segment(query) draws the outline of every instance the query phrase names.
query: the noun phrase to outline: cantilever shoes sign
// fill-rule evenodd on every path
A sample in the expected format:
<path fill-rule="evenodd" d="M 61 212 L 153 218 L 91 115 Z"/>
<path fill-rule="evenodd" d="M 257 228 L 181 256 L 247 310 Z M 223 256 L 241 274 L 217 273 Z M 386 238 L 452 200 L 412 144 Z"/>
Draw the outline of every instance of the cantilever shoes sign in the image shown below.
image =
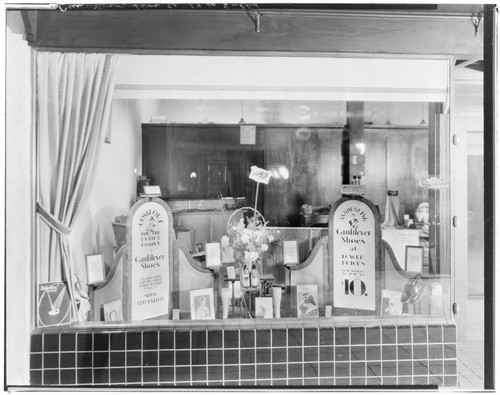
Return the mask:
<path fill-rule="evenodd" d="M 173 252 L 172 247 L 172 215 L 167 205 L 161 199 L 153 198 L 142 198 L 131 209 L 127 223 L 127 238 L 128 248 L 127 265 L 124 279 L 127 320 L 143 320 L 168 315 L 169 313 L 171 274 L 171 268 Z"/>
<path fill-rule="evenodd" d="M 361 197 L 352 199 L 344 197 L 337 201 L 333 209 L 333 219 L 330 223 L 330 241 L 333 247 L 333 278 L 334 308 L 363 310 L 374 311 L 379 308 L 380 288 L 377 273 L 380 269 L 380 217 L 374 206 L 368 200 Z"/>

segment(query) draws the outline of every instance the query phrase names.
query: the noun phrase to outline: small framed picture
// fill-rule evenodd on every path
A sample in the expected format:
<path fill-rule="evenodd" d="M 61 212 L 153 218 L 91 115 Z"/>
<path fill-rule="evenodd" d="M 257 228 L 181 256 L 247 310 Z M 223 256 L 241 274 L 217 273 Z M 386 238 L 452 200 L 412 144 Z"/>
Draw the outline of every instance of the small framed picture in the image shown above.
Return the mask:
<path fill-rule="evenodd" d="M 161 190 L 159 185 L 144 185 L 143 188 L 144 193 L 143 194 L 144 196 L 153 197 L 157 196 L 157 197 L 161 196 Z"/>
<path fill-rule="evenodd" d="M 256 297 L 255 300 L 255 314 L 256 318 L 273 318 L 273 304 L 272 297 Z"/>
<path fill-rule="evenodd" d="M 382 301 L 381 316 L 386 316 L 403 315 L 403 304 L 401 301 L 401 292 L 384 289 L 382 291 Z"/>
<path fill-rule="evenodd" d="M 92 284 L 96 284 L 104 282 L 106 279 L 105 269 L 104 262 L 102 254 L 88 254 L 85 256 L 86 262 L 87 280 L 87 284 L 91 285 Z"/>
<path fill-rule="evenodd" d="M 122 304 L 121 299 L 120 299 L 112 301 L 103 304 L 104 318 L 105 321 L 110 322 L 123 321 Z"/>
<path fill-rule="evenodd" d="M 283 243 L 283 261 L 284 265 L 289 265 L 298 264 L 299 262 L 298 244 L 296 240 L 284 240 Z"/>
<path fill-rule="evenodd" d="M 317 284 L 308 284 L 306 285 L 297 285 L 297 315 L 300 319 L 300 317 L 319 317 L 318 300 L 318 288 Z"/>
<path fill-rule="evenodd" d="M 229 279 L 234 279 L 236 278 L 235 271 L 234 267 L 232 266 L 228 266 L 227 269 L 227 274 Z"/>
<path fill-rule="evenodd" d="M 206 263 L 206 267 L 218 267 L 222 265 L 222 256 L 221 247 L 220 243 L 216 242 L 212 243 L 205 243 L 205 251 Z"/>
<path fill-rule="evenodd" d="M 255 145 L 256 143 L 256 125 L 241 125 L 240 128 L 240 144 L 243 145 Z"/>
<path fill-rule="evenodd" d="M 172 319 L 175 320 L 180 320 L 180 309 L 173 309 L 172 312 Z"/>
<path fill-rule="evenodd" d="M 423 272 L 424 250 L 423 246 L 406 246 L 405 259 L 405 270 L 409 272 L 421 274 Z"/>
<path fill-rule="evenodd" d="M 208 288 L 204 289 L 194 290 L 190 291 L 190 297 L 191 317 L 194 321 L 194 319 L 215 319 L 214 300 L 214 295 L 213 288 Z"/>

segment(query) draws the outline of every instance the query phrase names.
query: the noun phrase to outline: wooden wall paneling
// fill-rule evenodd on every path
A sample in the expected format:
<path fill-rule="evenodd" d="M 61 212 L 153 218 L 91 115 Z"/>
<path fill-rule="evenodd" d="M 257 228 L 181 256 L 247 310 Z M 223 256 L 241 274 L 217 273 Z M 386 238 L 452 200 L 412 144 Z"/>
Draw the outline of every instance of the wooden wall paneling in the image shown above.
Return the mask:
<path fill-rule="evenodd" d="M 291 173 L 292 183 L 292 189 L 296 194 L 297 199 L 303 201 L 308 204 L 315 206 L 319 205 L 318 180 L 318 167 L 319 163 L 318 146 L 318 134 L 317 129 L 302 127 L 294 130 L 290 129 L 290 136 L 292 140 L 294 153 L 293 157 L 293 172 Z M 297 210 L 294 206 L 294 210 L 300 211 L 300 205 Z"/>
<path fill-rule="evenodd" d="M 341 129 L 327 129 L 318 131 L 319 156 L 318 175 L 319 181 L 319 205 L 327 205 L 332 204 L 340 197 L 341 175 L 341 167 L 342 163 L 341 156 Z"/>
<path fill-rule="evenodd" d="M 167 142 L 167 129 L 163 126 L 148 126 L 147 128 L 143 128 L 143 140 L 142 151 L 143 175 L 150 179 L 150 183 L 153 185 L 160 185 L 163 197 L 168 197 L 170 193 L 171 188 L 168 182 L 169 178 L 169 167 L 167 166 L 169 155 L 169 145 Z M 167 151 L 167 154 L 165 160 L 160 162 L 166 165 L 159 165 L 158 158 L 164 158 Z"/>
<path fill-rule="evenodd" d="M 365 132 L 365 142 L 366 146 L 365 159 L 365 176 L 362 180 L 362 184 L 366 185 L 366 198 L 374 204 L 378 206 L 385 204 L 388 186 L 387 181 L 388 154 L 387 147 L 387 130 L 370 130 Z"/>

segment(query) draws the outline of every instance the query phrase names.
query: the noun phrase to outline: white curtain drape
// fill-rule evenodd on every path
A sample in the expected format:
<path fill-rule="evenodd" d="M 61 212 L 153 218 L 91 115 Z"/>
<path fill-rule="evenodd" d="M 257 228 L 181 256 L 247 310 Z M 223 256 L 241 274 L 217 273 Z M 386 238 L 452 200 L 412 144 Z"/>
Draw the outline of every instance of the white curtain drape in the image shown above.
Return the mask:
<path fill-rule="evenodd" d="M 66 281 L 71 297 L 74 317 L 83 321 L 88 301 L 82 300 L 81 296 L 87 294 L 79 290 L 75 274 L 76 270 L 70 253 L 69 236 L 77 220 L 80 209 L 85 205 L 100 147 L 104 144 L 104 138 L 109 121 L 112 95 L 118 59 L 117 55 L 44 52 L 36 52 L 36 110 L 38 149 L 38 194 L 37 211 L 39 218 L 39 247 L 37 280 L 41 282 L 54 281 Z"/>

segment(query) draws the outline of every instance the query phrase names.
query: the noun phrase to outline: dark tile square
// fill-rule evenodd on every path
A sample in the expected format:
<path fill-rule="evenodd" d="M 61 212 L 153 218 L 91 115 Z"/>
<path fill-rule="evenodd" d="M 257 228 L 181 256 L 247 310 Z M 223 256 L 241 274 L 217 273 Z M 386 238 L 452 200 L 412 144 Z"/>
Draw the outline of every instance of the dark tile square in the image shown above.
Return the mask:
<path fill-rule="evenodd" d="M 357 327 L 355 328 L 351 328 L 351 344 L 364 344 L 366 343 L 365 336 L 365 328 Z"/>
<path fill-rule="evenodd" d="M 255 347 L 255 331 L 251 330 L 244 330 L 240 331 L 240 347 L 243 348 L 251 348 Z"/>
<path fill-rule="evenodd" d="M 109 367 L 109 352 L 95 352 L 94 355 L 94 361 L 93 366 L 96 367 L 100 368 L 105 367 Z"/>
<path fill-rule="evenodd" d="M 276 379 L 273 376 L 272 384 L 273 386 L 278 387 L 283 387 L 287 385 L 287 380 L 285 379 L 280 379 L 282 378 Z"/>
<path fill-rule="evenodd" d="M 109 384 L 110 380 L 110 374 L 109 369 L 94 369 L 94 385 L 100 385 Z"/>
<path fill-rule="evenodd" d="M 290 378 L 294 378 L 303 377 L 303 365 L 300 363 L 289 363 L 288 366 L 288 377 Z"/>
<path fill-rule="evenodd" d="M 32 352 L 42 352 L 43 350 L 42 345 L 43 347 L 43 340 L 42 335 L 32 335 L 31 338 L 30 343 L 31 341 L 30 350 Z"/>
<path fill-rule="evenodd" d="M 365 386 L 366 384 L 366 378 L 356 377 L 355 377 L 351 379 L 351 385 L 354 386 Z"/>
<path fill-rule="evenodd" d="M 381 358 L 381 347 L 377 345 L 378 346 L 367 346 L 366 349 L 366 360 L 380 360 Z"/>
<path fill-rule="evenodd" d="M 382 375 L 385 376 L 396 376 L 397 374 L 397 362 L 393 361 L 382 361 Z"/>
<path fill-rule="evenodd" d="M 367 380 L 366 384 L 369 386 L 380 386 L 382 382 L 381 378 L 377 377 L 368 377 Z"/>
<path fill-rule="evenodd" d="M 304 363 L 303 370 L 303 374 L 305 378 L 309 378 L 316 377 L 316 379 L 319 375 L 318 369 L 319 369 L 318 363 Z"/>
<path fill-rule="evenodd" d="M 430 359 L 442 359 L 443 357 L 443 346 L 440 344 L 430 344 L 428 348 L 429 358 Z"/>
<path fill-rule="evenodd" d="M 255 353 L 254 349 L 241 349 L 240 352 L 240 363 L 244 364 L 251 363 L 255 363 Z"/>
<path fill-rule="evenodd" d="M 224 330 L 224 347 L 225 349 L 230 348 L 239 348 L 239 335 L 238 337 L 239 332 L 236 330 Z"/>
<path fill-rule="evenodd" d="M 93 384 L 92 383 L 92 369 L 78 369 L 77 372 L 77 383 L 81 385 Z"/>
<path fill-rule="evenodd" d="M 130 351 L 126 353 L 126 366 L 128 367 L 132 367 L 141 366 L 142 364 L 142 356 L 140 351 Z"/>
<path fill-rule="evenodd" d="M 423 326 L 415 326 L 412 328 L 413 332 L 413 342 L 414 344 L 423 343 L 427 343 L 427 327 Z"/>
<path fill-rule="evenodd" d="M 366 328 L 366 343 L 369 344 L 381 344 L 381 332 L 380 327 L 373 327 L 371 328 Z"/>
<path fill-rule="evenodd" d="M 318 360 L 318 348 L 316 347 L 304 347 L 304 361 L 311 362 L 317 362 Z"/>
<path fill-rule="evenodd" d="M 287 368 L 285 364 L 273 364 L 272 367 L 272 375 L 273 379 L 279 378 L 280 379 L 286 378 L 287 370 Z"/>
<path fill-rule="evenodd" d="M 224 379 L 225 381 L 230 380 L 239 380 L 239 366 L 224 366 Z"/>
<path fill-rule="evenodd" d="M 93 357 L 91 352 L 81 352 L 77 354 L 77 367 L 82 368 L 88 367 L 92 367 L 93 363 Z"/>
<path fill-rule="evenodd" d="M 31 370 L 30 373 L 30 384 L 34 386 L 40 385 L 44 384 L 41 382 L 43 381 L 42 376 L 42 371 L 40 370 Z"/>
<path fill-rule="evenodd" d="M 192 350 L 191 353 L 191 360 L 193 365 L 203 365 L 207 364 L 207 354 L 206 350 Z"/>
<path fill-rule="evenodd" d="M 319 364 L 319 368 L 320 376 L 323 377 L 332 377 L 335 375 L 334 372 L 335 367 L 333 362 L 325 362 Z"/>
<path fill-rule="evenodd" d="M 257 349 L 256 352 L 256 360 L 257 364 L 266 363 L 270 363 L 271 361 L 271 353 L 270 349 Z"/>
<path fill-rule="evenodd" d="M 224 380 L 224 387 L 228 387 L 237 388 L 239 385 L 239 381 L 237 380 Z"/>
<path fill-rule="evenodd" d="M 323 387 L 332 387 L 335 385 L 335 381 L 334 377 L 320 377 L 319 381 L 319 385 Z"/>
<path fill-rule="evenodd" d="M 177 350 L 186 349 L 190 349 L 191 347 L 190 338 L 191 340 L 191 335 L 189 331 L 176 331 L 175 334 L 175 349 Z"/>
<path fill-rule="evenodd" d="M 222 380 L 223 378 L 223 370 L 222 366 L 210 365 L 208 367 L 208 379 L 211 380 Z"/>
<path fill-rule="evenodd" d="M 206 331 L 201 331 L 197 330 L 199 331 L 192 331 L 191 334 L 191 343 L 192 349 L 203 349 L 207 348 L 207 336 Z"/>
<path fill-rule="evenodd" d="M 406 376 L 414 374 L 413 373 L 413 363 L 410 361 L 399 361 L 398 364 L 398 375 L 402 375 Z"/>
<path fill-rule="evenodd" d="M 272 362 L 275 363 L 283 363 L 287 361 L 287 352 L 286 348 L 278 348 L 272 350 Z"/>
<path fill-rule="evenodd" d="M 272 381 L 271 380 L 267 380 L 261 379 L 262 380 L 257 380 L 257 382 L 256 382 L 259 387 L 268 387 L 272 385 Z"/>
<path fill-rule="evenodd" d="M 365 350 L 365 346 L 351 346 L 351 360 L 355 361 L 364 360 L 366 359 Z"/>
<path fill-rule="evenodd" d="M 455 343 L 456 341 L 456 326 L 454 325 L 444 325 L 443 328 L 443 341 L 446 343 Z"/>
<path fill-rule="evenodd" d="M 444 374 L 447 375 L 456 375 L 457 373 L 457 365 L 455 361 L 444 361 Z"/>
<path fill-rule="evenodd" d="M 397 385 L 397 377 L 383 377 L 382 380 L 382 385 L 387 386 L 392 386 Z"/>
<path fill-rule="evenodd" d="M 239 362 L 239 350 L 237 349 L 230 349 L 228 350 L 224 350 L 224 363 L 225 365 L 230 364 L 238 364 Z"/>
<path fill-rule="evenodd" d="M 62 333 L 60 336 L 60 350 L 63 351 L 75 351 L 76 347 L 76 334 L 72 333 Z"/>
<path fill-rule="evenodd" d="M 142 361 L 143 366 L 158 366 L 158 359 L 159 361 L 158 355 L 159 355 L 158 351 L 143 351 L 143 356 L 142 354 L 143 361 L 143 363 Z"/>
<path fill-rule="evenodd" d="M 125 370 L 124 368 L 116 369 L 112 368 L 110 369 L 109 370 L 109 381 L 112 383 L 118 384 L 125 383 Z"/>
<path fill-rule="evenodd" d="M 92 342 L 92 334 L 90 333 L 77 333 L 77 350 L 80 351 L 92 351 L 93 347 Z"/>
<path fill-rule="evenodd" d="M 143 367 L 142 372 L 143 382 L 146 383 L 156 383 L 159 381 L 158 378 L 159 375 L 158 371 L 158 367 Z"/>
<path fill-rule="evenodd" d="M 351 365 L 351 376 L 356 377 L 361 377 L 359 376 L 365 377 L 366 375 L 366 364 L 363 362 L 352 362 Z"/>
<path fill-rule="evenodd" d="M 313 346 L 318 345 L 318 329 L 316 328 L 307 328 L 303 329 L 304 342 L 304 346 Z"/>
<path fill-rule="evenodd" d="M 272 329 L 272 346 L 273 348 L 278 347 L 286 347 L 286 338 L 287 340 L 286 334 L 286 330 L 284 329 Z"/>
<path fill-rule="evenodd" d="M 175 376 L 176 382 L 181 382 L 179 381 L 188 382 L 191 380 L 191 371 L 190 367 L 180 367 L 176 366 L 175 371 Z"/>
<path fill-rule="evenodd" d="M 272 330 L 269 329 L 265 330 L 257 330 L 256 333 L 256 346 L 259 347 L 270 347 L 271 345 L 271 331 Z"/>
<path fill-rule="evenodd" d="M 187 350 L 183 350 L 185 351 L 175 351 L 175 363 L 177 366 L 180 365 L 190 365 L 191 363 L 191 352 Z"/>
<path fill-rule="evenodd" d="M 240 368 L 241 379 L 255 379 L 255 366 L 253 365 L 241 365 Z"/>
<path fill-rule="evenodd" d="M 126 344 L 127 350 L 138 350 L 142 349 L 142 333 L 140 332 L 127 332 L 126 335 Z"/>
<path fill-rule="evenodd" d="M 395 345 L 383 345 L 382 348 L 382 360 L 392 360 L 397 358 L 397 349 Z"/>
<path fill-rule="evenodd" d="M 159 345 L 160 349 L 173 349 L 174 347 L 174 332 L 172 331 L 160 331 L 159 336 Z"/>
<path fill-rule="evenodd" d="M 320 360 L 321 361 L 333 361 L 334 359 L 334 347 L 332 346 L 324 346 L 319 348 Z"/>
<path fill-rule="evenodd" d="M 418 386 L 428 385 L 428 378 L 427 376 L 419 377 L 414 376 L 413 379 L 413 385 L 420 385 Z"/>
<path fill-rule="evenodd" d="M 381 363 L 379 362 L 368 362 L 366 372 L 367 370 L 367 376 L 381 376 L 382 370 Z"/>
<path fill-rule="evenodd" d="M 445 344 L 444 347 L 444 358 L 456 358 L 457 356 L 456 344 Z"/>
<path fill-rule="evenodd" d="M 41 369 L 42 367 L 42 355 L 44 354 L 38 353 L 31 353 L 30 356 L 30 369 Z M 61 357 L 64 355 L 72 355 L 73 359 L 73 366 L 67 366 L 69 367 L 73 367 L 75 363 L 74 360 L 76 355 L 72 354 L 62 354 Z M 62 359 L 61 361 L 61 366 L 65 366 L 63 365 L 62 364 Z"/>
<path fill-rule="evenodd" d="M 59 353 L 45 353 L 43 357 L 43 365 L 44 369 L 55 369 L 59 368 Z"/>
<path fill-rule="evenodd" d="M 411 327 L 407 326 L 401 326 L 397 328 L 397 340 L 398 344 L 407 344 L 411 343 L 412 339 L 412 332 Z"/>
<path fill-rule="evenodd" d="M 398 385 L 412 385 L 413 383 L 412 377 L 410 376 L 398 376 Z"/>
<path fill-rule="evenodd" d="M 110 336 L 110 349 L 113 350 L 125 350 L 125 333 L 111 333 Z"/>
<path fill-rule="evenodd" d="M 112 351 L 114 352 L 110 352 L 109 356 L 110 366 L 113 367 L 124 367 L 125 365 L 126 358 L 126 354 L 125 352 L 117 351 Z"/>
<path fill-rule="evenodd" d="M 439 376 L 441 375 L 437 376 L 429 376 L 429 384 L 434 385 L 441 387 L 443 384 L 444 380 L 443 376 Z"/>
<path fill-rule="evenodd" d="M 301 348 L 295 347 L 297 348 L 288 348 L 288 361 L 291 362 L 302 362 L 303 360 L 303 349 Z"/>
<path fill-rule="evenodd" d="M 411 359 L 412 357 L 412 349 L 411 345 L 402 345 L 404 346 L 399 346 L 397 347 L 398 351 L 398 359 Z"/>
<path fill-rule="evenodd" d="M 331 328 L 320 328 L 319 333 L 320 331 L 320 344 L 323 345 L 331 346 L 334 344 L 333 341 L 334 330 Z"/>
<path fill-rule="evenodd" d="M 173 366 L 174 364 L 174 352 L 172 351 L 160 351 L 159 354 L 159 365 L 161 366 L 165 365 L 169 366 Z"/>
<path fill-rule="evenodd" d="M 222 348 L 223 343 L 222 342 L 222 331 L 220 330 L 210 330 L 207 337 L 208 341 L 208 348 Z"/>
<path fill-rule="evenodd" d="M 427 349 L 427 345 L 414 345 L 413 348 L 413 358 L 416 359 L 426 359 L 428 358 Z"/>
<path fill-rule="evenodd" d="M 335 385 L 341 387 L 343 387 L 350 386 L 350 379 L 342 378 L 336 378 L 335 381 Z"/>
<path fill-rule="evenodd" d="M 175 378 L 175 372 L 173 367 L 160 367 L 159 370 L 159 376 L 160 382 L 173 382 Z"/>
<path fill-rule="evenodd" d="M 76 370 L 74 369 L 66 369 L 60 373 L 60 384 L 63 385 L 75 385 L 76 383 Z"/>
<path fill-rule="evenodd" d="M 303 379 L 301 378 L 289 378 L 288 381 L 288 385 L 291 386 L 303 386 Z"/>
<path fill-rule="evenodd" d="M 394 327 L 382 327 L 382 343 L 385 344 L 395 344 L 396 342 L 396 328 Z"/>
<path fill-rule="evenodd" d="M 457 385 L 457 376 L 444 376 L 444 387 L 456 387 Z"/>
<path fill-rule="evenodd" d="M 338 377 L 348 377 L 350 376 L 350 372 L 349 363 L 345 363 L 341 362 L 343 363 L 335 363 L 335 376 Z"/>
<path fill-rule="evenodd" d="M 143 350 L 158 350 L 158 343 L 159 345 L 158 336 L 158 331 L 153 331 L 149 332 L 143 332 Z"/>
<path fill-rule="evenodd" d="M 54 352 L 59 351 L 60 344 L 59 343 L 59 334 L 45 334 L 43 340 L 43 346 L 44 352 Z"/>
<path fill-rule="evenodd" d="M 443 361 L 429 361 L 428 365 L 429 367 L 429 374 L 432 375 L 439 375 L 443 374 Z"/>
<path fill-rule="evenodd" d="M 429 366 L 427 361 L 425 360 L 421 360 L 423 361 L 414 361 L 413 364 L 413 374 L 416 375 L 428 375 L 429 373 Z"/>
<path fill-rule="evenodd" d="M 294 328 L 292 329 L 288 329 L 288 337 L 287 335 L 288 343 L 288 347 L 298 346 L 302 346 L 303 342 L 302 335 L 302 329 Z"/>
<path fill-rule="evenodd" d="M 142 370 L 140 367 L 136 367 L 128 368 L 127 366 L 126 371 L 126 379 L 127 383 L 141 383 L 142 381 Z"/>
<path fill-rule="evenodd" d="M 223 363 L 223 354 L 222 350 L 209 350 L 208 353 L 208 364 L 212 364 L 219 365 Z"/>
<path fill-rule="evenodd" d="M 268 379 L 272 378 L 271 377 L 271 365 L 269 364 L 259 364 L 256 366 L 257 370 L 257 380 Z"/>
<path fill-rule="evenodd" d="M 59 385 L 59 370 L 57 369 L 47 369 L 43 371 L 43 375 L 44 385 Z"/>
<path fill-rule="evenodd" d="M 436 325 L 434 326 L 429 326 L 428 329 L 428 339 L 429 343 L 442 343 L 443 339 L 442 337 L 442 333 L 443 329 L 441 325 Z"/>
<path fill-rule="evenodd" d="M 335 345 L 338 346 L 345 346 L 349 345 L 349 328 L 336 328 L 335 331 Z"/>
<path fill-rule="evenodd" d="M 107 333 L 94 333 L 94 351 L 105 351 L 109 350 L 109 334 Z"/>
<path fill-rule="evenodd" d="M 336 346 L 335 349 L 335 361 L 348 361 L 350 357 L 349 348 L 348 346 Z"/>
<path fill-rule="evenodd" d="M 203 381 L 207 379 L 207 368 L 204 366 L 193 366 L 192 369 L 192 377 L 193 381 Z"/>
<path fill-rule="evenodd" d="M 319 382 L 318 378 L 304 378 L 304 386 L 318 386 L 318 382 Z"/>

